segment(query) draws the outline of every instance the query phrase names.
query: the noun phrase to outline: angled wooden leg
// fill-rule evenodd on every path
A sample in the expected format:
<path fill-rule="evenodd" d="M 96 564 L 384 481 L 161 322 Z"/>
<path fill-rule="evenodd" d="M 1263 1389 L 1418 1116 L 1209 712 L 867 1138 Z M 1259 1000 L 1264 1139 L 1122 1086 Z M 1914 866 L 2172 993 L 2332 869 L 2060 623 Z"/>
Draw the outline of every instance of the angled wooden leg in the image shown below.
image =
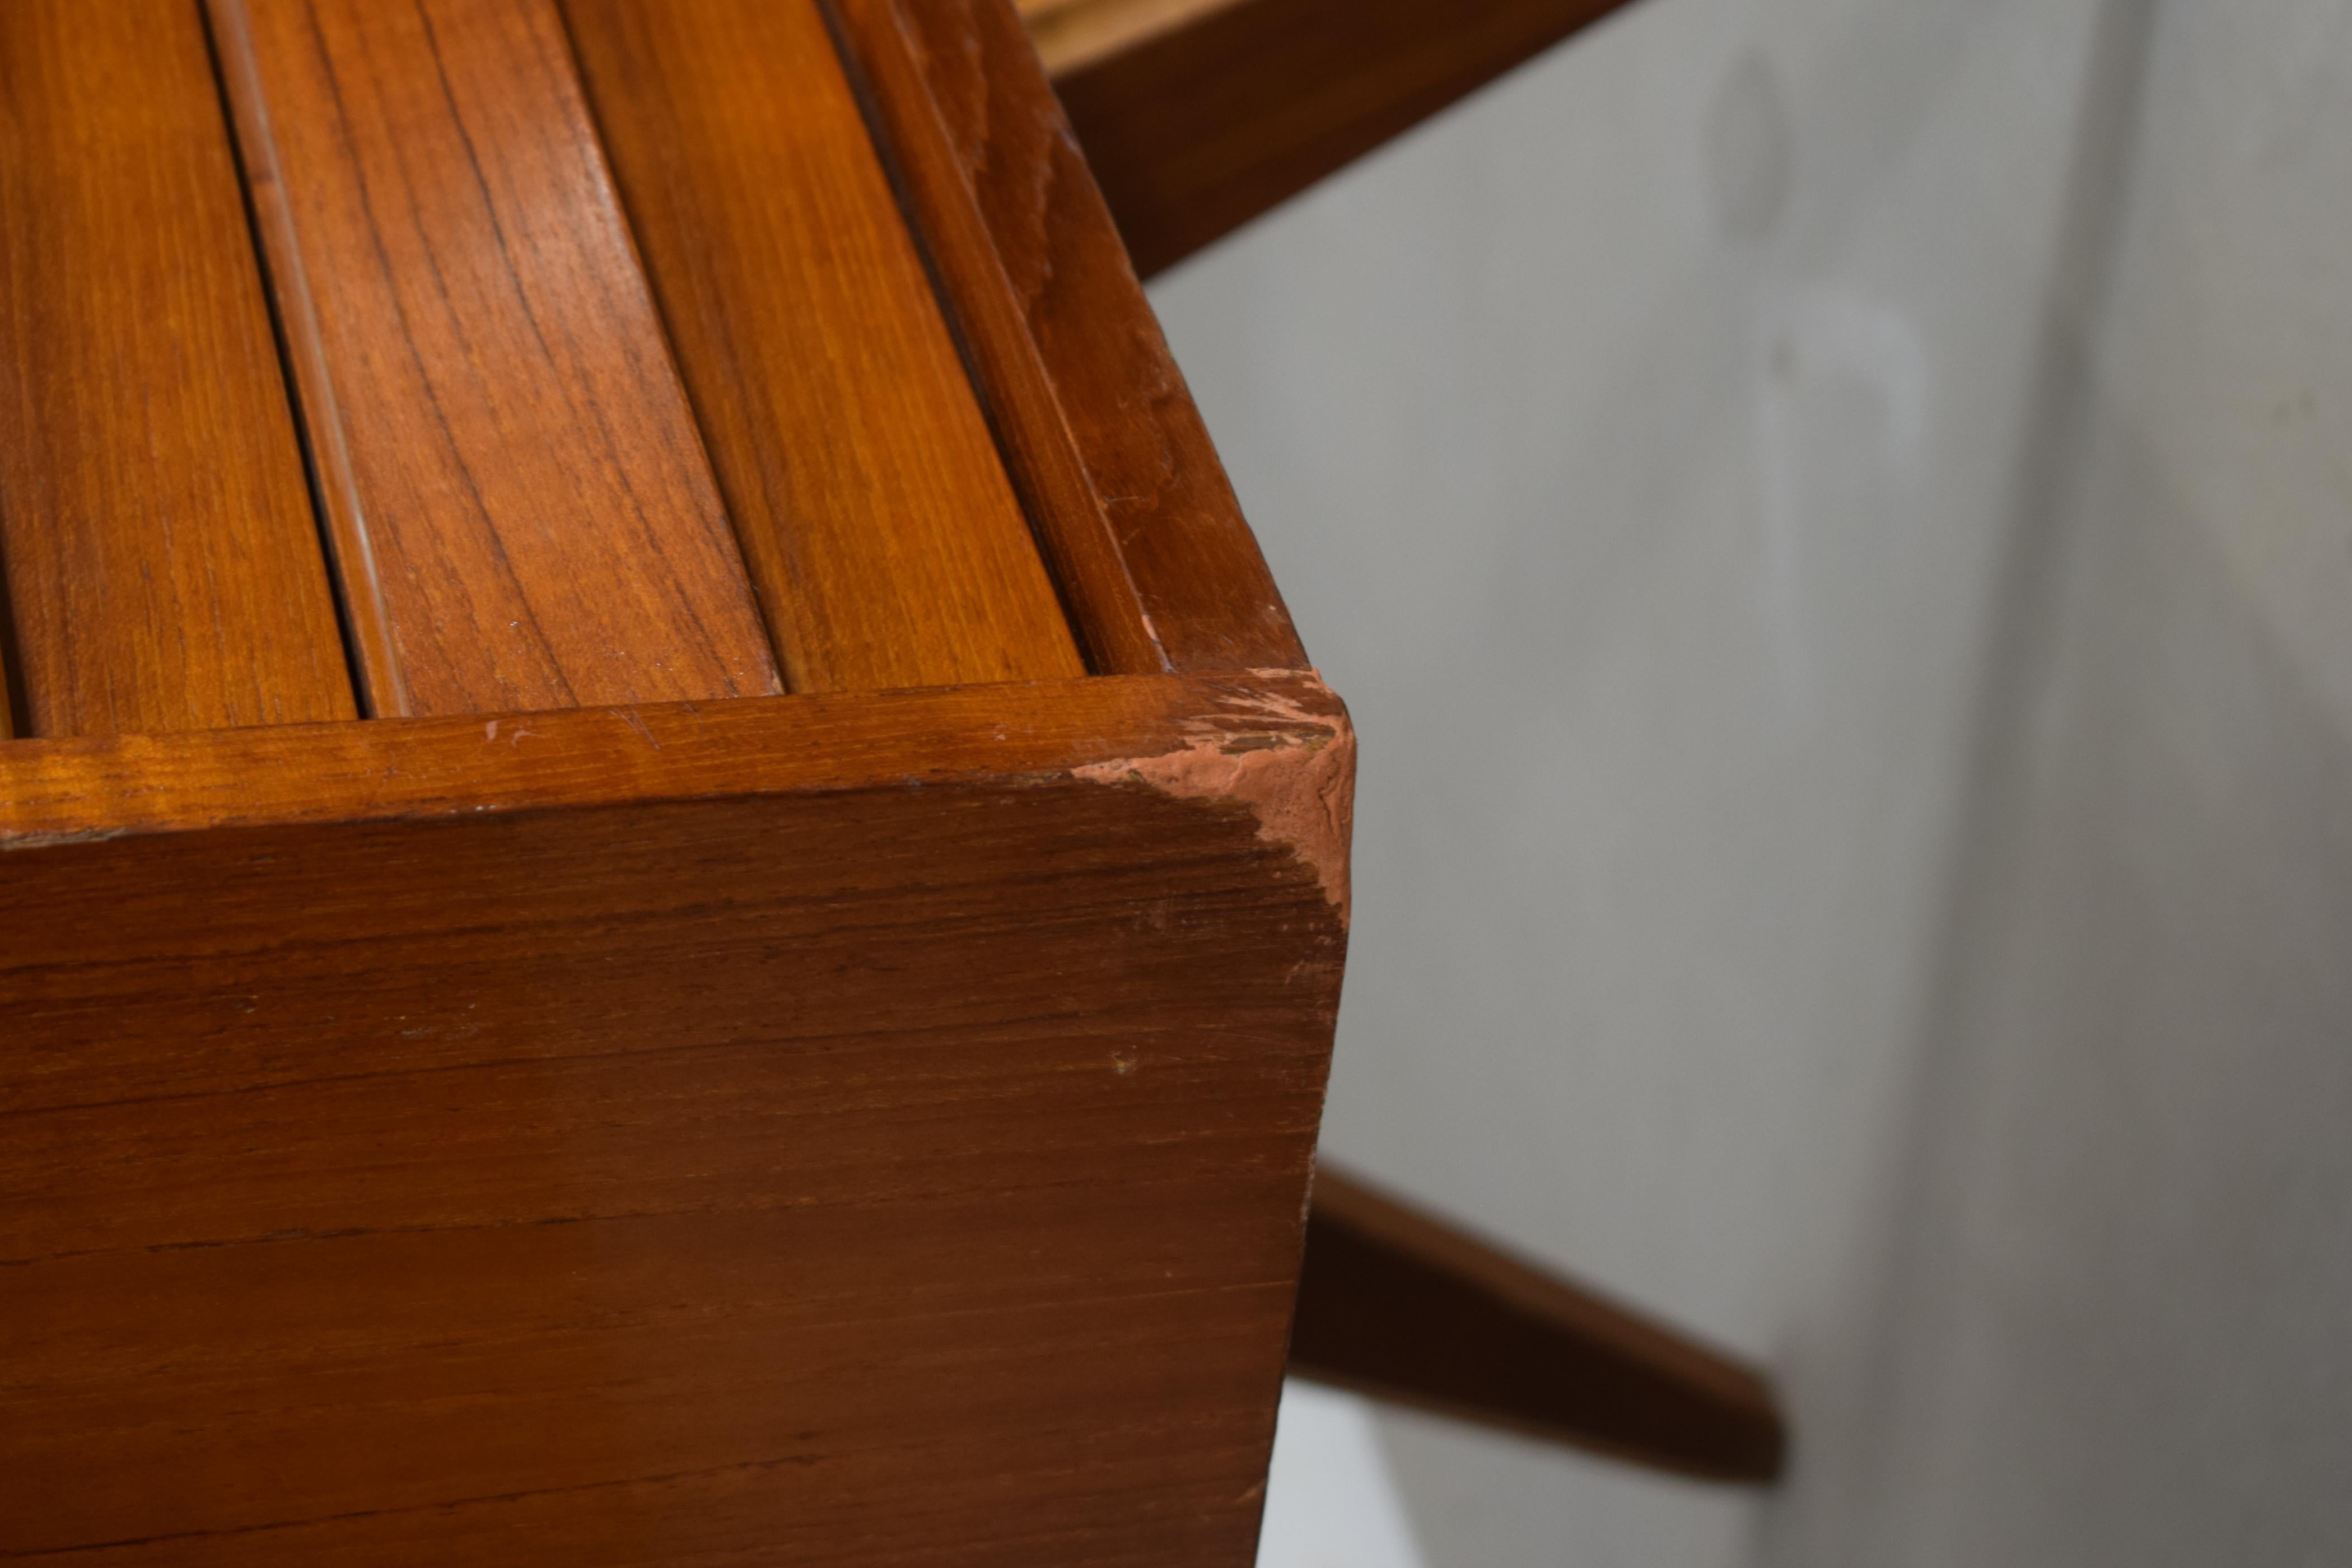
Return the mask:
<path fill-rule="evenodd" d="M 1627 3 L 1623 0 L 1019 0 L 1033 37 L 1140 275 L 1170 266 Z"/>
<path fill-rule="evenodd" d="M 1706 1479 L 1759 1483 L 1778 1477 L 1786 1449 L 1785 1427 L 1771 1389 L 1759 1373 L 1408 1207 L 1325 1165 L 1316 1174 L 1290 1357 L 1292 1374 L 1454 1416 L 1572 1445 L 1639 1464 Z"/>

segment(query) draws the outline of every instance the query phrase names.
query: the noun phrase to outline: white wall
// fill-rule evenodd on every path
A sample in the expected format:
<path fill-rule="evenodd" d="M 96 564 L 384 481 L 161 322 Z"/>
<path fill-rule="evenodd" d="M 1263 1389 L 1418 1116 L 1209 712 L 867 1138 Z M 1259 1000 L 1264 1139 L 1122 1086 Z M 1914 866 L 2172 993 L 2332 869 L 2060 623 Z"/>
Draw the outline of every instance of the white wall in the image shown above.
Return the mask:
<path fill-rule="evenodd" d="M 1949 956 L 1953 975 L 1915 1185 L 1912 1247 L 1881 1322 L 1883 1382 L 1856 1559 L 1923 1564 L 2352 1563 L 2352 6 L 2335 0 L 2179 1 L 2157 8 L 2115 247 L 2034 576 L 2017 595 L 2041 602 L 2003 691 L 2008 727 L 1978 806 L 1977 875 Z"/>
<path fill-rule="evenodd" d="M 1165 279 L 1154 298 L 1308 642 L 1364 734 L 1357 927 L 1326 1148 L 1379 1177 L 1771 1363 L 1796 1405 L 1799 1468 L 1770 1501 L 1670 1483 L 1409 1416 L 1384 1426 L 1432 1565 L 2323 1563 L 2352 1550 L 2352 0 L 1649 0 Z"/>

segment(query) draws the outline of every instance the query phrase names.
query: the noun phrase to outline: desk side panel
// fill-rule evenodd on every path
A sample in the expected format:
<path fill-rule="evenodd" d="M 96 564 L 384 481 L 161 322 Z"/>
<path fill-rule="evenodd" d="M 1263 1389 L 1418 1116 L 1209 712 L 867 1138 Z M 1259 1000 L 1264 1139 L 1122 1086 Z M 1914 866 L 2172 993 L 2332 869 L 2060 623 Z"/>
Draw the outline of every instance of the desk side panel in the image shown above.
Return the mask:
<path fill-rule="evenodd" d="M 1132 770 L 1098 765 L 880 787 L 357 822 L 299 822 L 19 847 L 0 887 L 0 1084 L 10 1135 L 0 1142 L 0 1328 L 12 1346 L 0 1415 L 0 1552 L 74 1552 L 101 1563 L 1235 1563 L 1252 1555 L 1345 937 L 1324 878 L 1244 797 L 1187 796 Z M 1300 732 L 1279 725 L 1218 755 L 1260 757 Z"/>

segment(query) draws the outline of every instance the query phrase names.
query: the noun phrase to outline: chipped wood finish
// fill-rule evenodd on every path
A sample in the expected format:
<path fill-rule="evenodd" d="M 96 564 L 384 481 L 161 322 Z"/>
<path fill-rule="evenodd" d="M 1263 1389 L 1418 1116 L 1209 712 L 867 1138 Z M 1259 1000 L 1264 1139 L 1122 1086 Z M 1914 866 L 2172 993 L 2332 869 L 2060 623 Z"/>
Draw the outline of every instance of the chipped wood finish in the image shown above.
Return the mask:
<path fill-rule="evenodd" d="M 751 793 L 817 794 L 1003 774 L 1064 773 L 1117 761 L 1124 770 L 1192 752 L 1204 740 L 1238 756 L 1253 747 L 1280 749 L 1321 790 L 1326 750 L 1352 759 L 1354 743 L 1339 700 L 1309 671 L 1265 671 L 1227 677 L 1114 678 L 765 701 L 650 705 L 481 717 L 257 729 L 185 736 L 127 736 L 20 743 L 0 750 L 0 854 L 27 841 L 83 830 L 141 836 L 241 827 L 572 808 Z"/>
<path fill-rule="evenodd" d="M 351 718 L 354 702 L 201 18 L 194 7 L 112 0 L 13 0 L 0 7 L 0 553 L 16 658 L 10 675 L 23 733 L 51 736 L 189 730 Z"/>
<path fill-rule="evenodd" d="M 1148 756 L 1123 757 L 1075 769 L 1076 776 L 1104 783 L 1135 782 L 1176 797 L 1244 803 L 1258 816 L 1261 837 L 1287 847 L 1318 870 L 1319 883 L 1345 925 L 1350 914 L 1349 865 L 1356 754 L 1352 730 L 1330 724 L 1292 697 L 1269 689 L 1244 700 L 1268 719 L 1303 722 L 1310 727 L 1302 732 L 1279 731 L 1235 740 L 1226 724 L 1200 724 L 1182 749 Z"/>
<path fill-rule="evenodd" d="M 1251 1557 L 1346 933 L 1327 868 L 1278 827 L 1295 809 L 1259 784 L 1226 798 L 1152 783 L 1149 761 L 1213 747 L 1324 799 L 1345 716 L 1310 676 L 1131 679 L 23 744 L 0 752 L 0 1002 L 13 1024 L 0 1078 L 0 1246 L 11 1352 L 0 1423 L 0 1550 L 128 1564 L 463 1563 L 1246 1563 Z"/>

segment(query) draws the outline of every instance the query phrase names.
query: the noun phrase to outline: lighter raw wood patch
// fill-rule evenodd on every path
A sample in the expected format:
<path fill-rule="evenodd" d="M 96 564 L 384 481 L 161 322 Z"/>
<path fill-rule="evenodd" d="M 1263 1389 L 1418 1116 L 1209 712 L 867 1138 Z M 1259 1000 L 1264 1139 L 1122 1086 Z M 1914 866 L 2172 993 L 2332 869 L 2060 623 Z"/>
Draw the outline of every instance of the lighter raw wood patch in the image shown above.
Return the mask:
<path fill-rule="evenodd" d="M 1074 769 L 1076 777 L 1103 784 L 1142 783 L 1178 798 L 1234 801 L 1248 806 L 1258 818 L 1260 838 L 1289 848 L 1316 870 L 1326 896 L 1339 910 L 1344 925 L 1350 914 L 1349 852 L 1356 754 L 1354 730 L 1343 714 L 1312 711 L 1293 700 L 1267 695 L 1239 703 L 1244 714 L 1254 709 L 1266 717 L 1312 726 L 1307 731 L 1249 730 L 1232 714 L 1192 721 L 1194 737 L 1180 750 L 1148 758 L 1117 759 Z"/>
<path fill-rule="evenodd" d="M 1234 4 L 1238 0 L 1020 0 L 1020 10 L 1039 55 L 1051 75 L 1071 72 Z"/>

